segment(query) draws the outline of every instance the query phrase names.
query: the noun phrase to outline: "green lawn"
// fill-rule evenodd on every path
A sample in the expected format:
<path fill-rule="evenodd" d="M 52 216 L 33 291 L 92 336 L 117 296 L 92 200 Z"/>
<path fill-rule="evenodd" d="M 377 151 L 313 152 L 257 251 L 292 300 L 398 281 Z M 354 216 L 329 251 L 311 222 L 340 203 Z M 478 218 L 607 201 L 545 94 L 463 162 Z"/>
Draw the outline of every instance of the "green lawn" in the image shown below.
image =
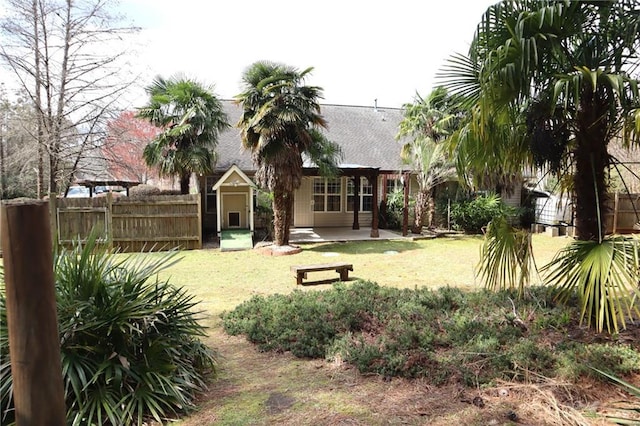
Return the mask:
<path fill-rule="evenodd" d="M 254 295 L 265 295 L 290 292 L 297 288 L 304 291 L 330 288 L 330 284 L 311 286 L 297 286 L 289 269 L 291 265 L 343 261 L 354 263 L 353 277 L 375 281 L 381 285 L 411 288 L 423 286 L 433 287 L 451 285 L 468 289 L 481 288 L 474 278 L 474 270 L 479 257 L 480 237 L 449 237 L 431 240 L 404 241 L 383 241 L 304 245 L 301 253 L 288 256 L 268 256 L 257 250 L 222 252 L 214 249 L 182 252 L 183 259 L 162 274 L 174 284 L 183 286 L 202 302 L 200 307 L 207 316 L 204 324 L 210 327 L 206 342 L 218 351 L 220 376 L 200 399 L 197 411 L 177 422 L 182 426 L 266 424 L 307 425 L 362 424 L 372 425 L 393 424 L 425 424 L 422 411 L 431 413 L 442 422 L 430 423 L 439 426 L 453 424 L 485 424 L 503 418 L 506 408 L 497 403 L 482 410 L 459 401 L 458 388 L 454 385 L 434 389 L 409 380 L 394 380 L 388 383 L 378 378 L 360 375 L 353 369 L 320 360 L 295 359 L 291 354 L 261 352 L 244 338 L 226 335 L 221 327 L 220 313 L 230 310 Z M 549 261 L 557 251 L 568 243 L 569 239 L 535 235 L 532 241 L 539 266 Z M 292 407 L 280 410 L 270 408 L 277 398 L 291 398 Z M 337 276 L 334 272 L 317 272 L 308 277 L 313 280 Z M 524 397 L 521 406 L 525 408 L 531 399 Z"/>
<path fill-rule="evenodd" d="M 201 307 L 215 320 L 221 312 L 232 309 L 243 301 L 257 294 L 263 295 L 289 292 L 297 288 L 303 291 L 330 288 L 330 284 L 311 286 L 296 286 L 294 277 L 289 269 L 291 265 L 343 261 L 353 263 L 354 269 L 350 277 L 374 281 L 382 285 L 410 288 L 421 287 L 455 286 L 471 289 L 480 287 L 474 276 L 474 270 L 479 258 L 480 237 L 449 237 L 429 240 L 403 241 L 373 241 L 303 245 L 302 253 L 286 256 L 267 256 L 256 250 L 221 252 L 217 249 L 186 251 L 181 254 L 182 260 L 163 273 L 163 277 L 169 277 L 173 284 L 186 287 L 198 299 L 202 301 Z M 566 245 L 569 240 L 563 237 L 553 238 L 543 235 L 534 235 L 533 244 L 539 266 L 549 261 L 558 250 Z M 312 280 L 336 277 L 336 272 L 315 272 L 308 276 Z"/>

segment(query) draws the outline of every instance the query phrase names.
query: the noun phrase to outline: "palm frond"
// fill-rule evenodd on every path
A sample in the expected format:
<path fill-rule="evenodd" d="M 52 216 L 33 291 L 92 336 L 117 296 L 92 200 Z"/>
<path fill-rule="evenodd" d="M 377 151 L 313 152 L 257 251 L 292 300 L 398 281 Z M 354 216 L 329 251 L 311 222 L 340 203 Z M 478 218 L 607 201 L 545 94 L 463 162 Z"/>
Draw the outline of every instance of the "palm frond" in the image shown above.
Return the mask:
<path fill-rule="evenodd" d="M 480 251 L 480 259 L 477 272 L 486 288 L 492 291 L 508 290 L 512 291 L 517 290 L 520 297 L 524 294 L 524 290 L 529 284 L 534 262 L 531 241 L 531 234 L 526 230 L 514 228 L 504 216 L 493 219 L 487 227 Z"/>
<path fill-rule="evenodd" d="M 605 237 L 601 242 L 576 240 L 558 253 L 550 263 L 541 268 L 547 283 L 555 287 L 559 292 L 560 301 L 566 301 L 574 295 L 579 297 L 581 307 L 580 322 L 586 321 L 589 326 L 594 325 L 598 331 L 616 332 L 621 328 L 627 327 L 625 319 L 637 317 L 640 313 L 636 300 L 639 295 L 638 284 L 640 277 L 640 269 L 638 245 L 638 239 L 621 236 Z"/>

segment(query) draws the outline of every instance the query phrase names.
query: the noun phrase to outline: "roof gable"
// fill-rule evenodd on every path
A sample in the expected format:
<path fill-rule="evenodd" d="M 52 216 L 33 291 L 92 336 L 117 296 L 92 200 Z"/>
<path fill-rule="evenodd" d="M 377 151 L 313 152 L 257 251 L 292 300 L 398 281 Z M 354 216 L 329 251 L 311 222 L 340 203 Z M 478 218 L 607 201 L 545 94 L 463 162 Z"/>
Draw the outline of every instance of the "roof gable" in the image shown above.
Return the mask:
<path fill-rule="evenodd" d="M 212 190 L 216 191 L 222 186 L 253 186 L 253 182 L 248 177 L 237 165 L 233 164 L 217 182 L 213 186 Z"/>

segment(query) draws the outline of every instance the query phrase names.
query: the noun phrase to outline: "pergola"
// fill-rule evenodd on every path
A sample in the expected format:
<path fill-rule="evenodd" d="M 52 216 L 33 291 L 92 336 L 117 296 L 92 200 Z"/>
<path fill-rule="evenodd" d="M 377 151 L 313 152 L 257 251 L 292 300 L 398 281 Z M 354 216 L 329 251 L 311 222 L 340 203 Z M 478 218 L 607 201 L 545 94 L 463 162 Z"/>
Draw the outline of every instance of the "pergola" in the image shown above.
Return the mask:
<path fill-rule="evenodd" d="M 115 180 L 82 180 L 75 183 L 81 186 L 88 187 L 90 192 L 90 197 L 93 197 L 95 187 L 102 186 L 120 186 L 126 189 L 126 195 L 129 196 L 129 188 L 142 184 L 142 182 L 127 181 Z"/>

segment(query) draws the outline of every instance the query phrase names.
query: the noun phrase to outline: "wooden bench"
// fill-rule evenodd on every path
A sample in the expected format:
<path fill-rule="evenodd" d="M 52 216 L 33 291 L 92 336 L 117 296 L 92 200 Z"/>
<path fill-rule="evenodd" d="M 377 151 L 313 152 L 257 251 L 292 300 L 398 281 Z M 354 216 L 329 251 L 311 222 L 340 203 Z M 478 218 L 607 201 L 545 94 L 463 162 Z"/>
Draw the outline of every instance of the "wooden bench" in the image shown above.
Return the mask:
<path fill-rule="evenodd" d="M 348 272 L 353 270 L 353 265 L 348 263 L 340 262 L 338 263 L 315 264 L 311 265 L 294 265 L 290 267 L 291 272 L 293 272 L 296 279 L 297 286 L 303 284 L 303 279 L 307 279 L 307 272 L 321 271 L 334 270 L 340 274 L 340 278 L 313 282 L 316 283 L 325 283 L 337 281 L 348 281 Z"/>

